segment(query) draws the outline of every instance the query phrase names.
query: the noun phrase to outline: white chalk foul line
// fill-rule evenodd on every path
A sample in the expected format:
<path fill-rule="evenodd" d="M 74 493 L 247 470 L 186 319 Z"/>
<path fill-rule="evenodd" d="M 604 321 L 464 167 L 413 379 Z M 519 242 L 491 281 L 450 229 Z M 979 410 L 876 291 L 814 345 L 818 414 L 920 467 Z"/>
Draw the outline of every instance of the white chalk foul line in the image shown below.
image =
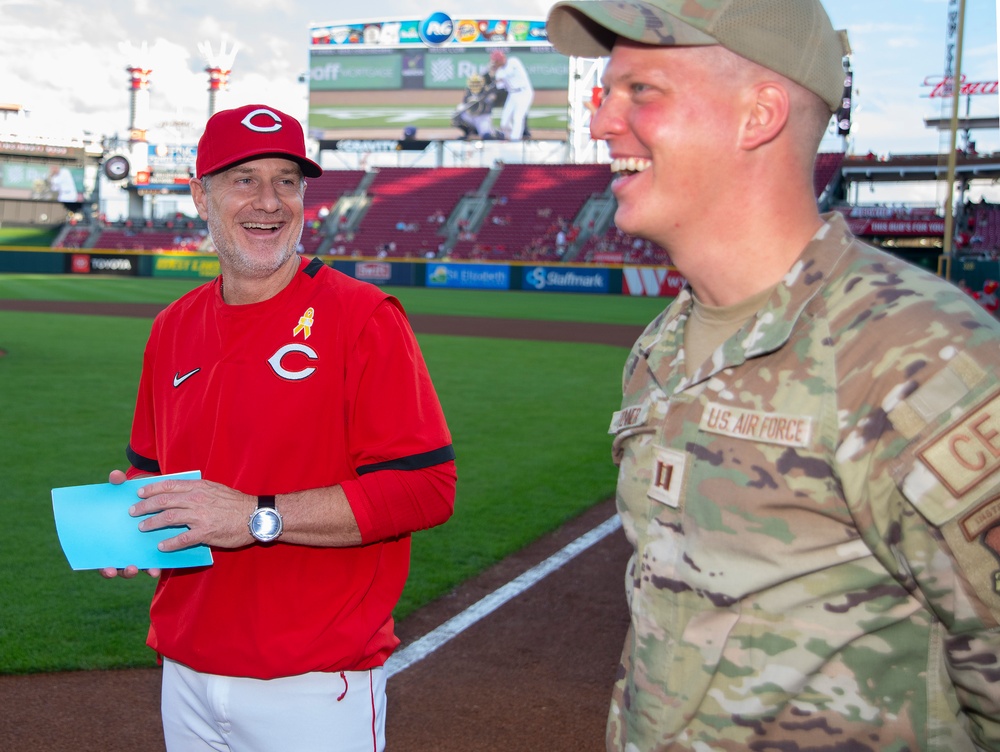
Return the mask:
<path fill-rule="evenodd" d="M 385 664 L 387 679 L 427 657 L 463 631 L 522 593 L 545 577 L 558 569 L 579 554 L 622 527 L 620 520 L 616 514 L 600 525 L 581 536 L 547 559 L 490 594 L 424 636 L 394 653 Z"/>

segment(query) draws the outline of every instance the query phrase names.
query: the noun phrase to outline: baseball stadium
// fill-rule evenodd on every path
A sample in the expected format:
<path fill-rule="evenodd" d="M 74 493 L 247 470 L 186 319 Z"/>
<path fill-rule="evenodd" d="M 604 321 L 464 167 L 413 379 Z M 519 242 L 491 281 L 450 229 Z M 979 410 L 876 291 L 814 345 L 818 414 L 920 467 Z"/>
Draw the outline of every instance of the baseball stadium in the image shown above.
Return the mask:
<path fill-rule="evenodd" d="M 414 534 L 409 578 L 394 616 L 401 644 L 389 662 L 388 748 L 410 752 L 532 751 L 567 752 L 602 748 L 609 696 L 629 618 L 621 583 L 631 551 L 617 518 L 609 422 L 621 403 L 622 367 L 639 334 L 686 285 L 664 248 L 617 228 L 608 148 L 588 135 L 606 60 L 563 56 L 548 42 L 544 17 L 434 14 L 315 23 L 304 31 L 307 149 L 324 173 L 307 181 L 299 254 L 384 289 L 400 301 L 414 329 L 453 436 L 459 479 L 454 516 L 446 524 Z M 0 104 L 0 411 L 5 439 L 0 456 L 0 506 L 13 522 L 0 548 L 0 703 L 0 750 L 106 752 L 163 749 L 157 657 L 145 644 L 154 581 L 146 576 L 112 584 L 71 566 L 55 518 L 52 490 L 103 483 L 110 469 L 124 467 L 144 348 L 153 318 L 175 299 L 220 275 L 213 239 L 190 197 L 203 121 L 190 127 L 150 122 L 157 73 L 136 53 L 121 76 L 122 130 L 111 134 L 70 134 L 64 139 L 24 136 L 25 106 Z M 1000 180 L 1000 153 L 977 150 L 977 133 L 998 131 L 997 82 L 969 80 L 961 71 L 961 36 L 950 25 L 942 34 L 960 50 L 927 97 L 942 108 L 917 125 L 940 133 L 939 153 L 856 153 L 852 138 L 856 73 L 845 57 L 843 106 L 833 118 L 814 167 L 813 192 L 819 211 L 840 213 L 856 237 L 953 282 L 956 289 L 1000 317 L 1000 205 L 979 197 Z M 203 47 L 208 116 L 237 103 L 227 100 L 230 79 L 241 75 L 238 52 Z M 939 202 L 865 202 L 865 193 L 886 186 L 936 185 Z M 526 75 L 527 84 L 501 83 L 511 59 Z"/>

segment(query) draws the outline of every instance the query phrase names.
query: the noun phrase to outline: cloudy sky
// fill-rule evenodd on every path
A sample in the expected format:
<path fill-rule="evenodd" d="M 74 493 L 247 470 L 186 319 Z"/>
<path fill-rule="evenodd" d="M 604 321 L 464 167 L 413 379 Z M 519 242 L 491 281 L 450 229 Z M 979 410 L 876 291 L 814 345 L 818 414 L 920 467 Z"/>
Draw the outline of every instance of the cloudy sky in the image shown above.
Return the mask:
<path fill-rule="evenodd" d="M 197 132 L 206 120 L 208 104 L 206 62 L 199 48 L 207 43 L 214 51 L 238 45 L 229 92 L 220 100 L 223 107 L 264 100 L 305 120 L 308 88 L 298 81 L 308 64 L 308 30 L 311 22 L 339 22 L 364 18 L 421 18 L 436 9 L 454 16 L 544 17 L 551 3 L 543 0 L 482 0 L 420 4 L 410 0 L 368 0 L 362 3 L 309 0 L 91 0 L 0 0 L 0 103 L 21 104 L 30 111 L 30 118 L 16 127 L 23 131 L 74 135 L 87 130 L 99 136 L 127 130 L 129 116 L 128 65 L 140 62 L 152 68 L 150 129 L 162 124 L 186 123 Z M 854 52 L 856 104 L 852 149 L 856 153 L 938 152 L 941 135 L 925 126 L 924 117 L 951 116 L 944 100 L 929 98 L 925 80 L 944 72 L 948 0 L 826 0 L 834 25 L 849 30 Z M 997 32 L 997 0 L 968 0 L 962 69 L 970 81 L 995 81 L 998 77 Z M 971 96 L 971 115 L 998 115 L 998 96 Z M 1000 150 L 1000 132 L 984 131 L 974 134 L 980 152 Z M 9 120 L 0 122 L 0 131 L 14 131 Z"/>

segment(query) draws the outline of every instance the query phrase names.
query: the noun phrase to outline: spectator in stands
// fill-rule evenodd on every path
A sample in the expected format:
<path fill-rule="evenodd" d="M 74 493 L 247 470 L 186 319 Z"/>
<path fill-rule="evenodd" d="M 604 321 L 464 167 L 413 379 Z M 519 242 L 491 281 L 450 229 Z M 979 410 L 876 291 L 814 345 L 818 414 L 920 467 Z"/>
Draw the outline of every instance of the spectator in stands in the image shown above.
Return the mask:
<path fill-rule="evenodd" d="M 567 236 L 564 229 L 560 228 L 556 233 L 555 242 L 557 255 L 561 258 L 565 254 L 567 243 Z"/>
<path fill-rule="evenodd" d="M 984 284 L 982 292 L 977 298 L 977 302 L 987 311 L 996 317 L 1000 313 L 1000 294 L 997 293 L 1000 288 L 1000 284 L 995 280 L 987 280 Z"/>
<path fill-rule="evenodd" d="M 604 95 L 590 125 L 593 137 L 606 140 L 612 160 L 617 225 L 666 249 L 689 284 L 638 339 L 624 368 L 622 409 L 611 421 L 619 514 L 634 551 L 627 578 L 631 624 L 613 694 L 608 730 L 608 750 L 809 749 L 867 750 L 1000 749 L 1000 439 L 1000 324 L 938 277 L 857 241 L 838 212 L 819 216 L 812 186 L 815 154 L 842 97 L 846 34 L 836 32 L 819 0 L 561 0 L 549 11 L 548 39 L 561 53 L 587 59 L 611 55 L 603 75 Z"/>

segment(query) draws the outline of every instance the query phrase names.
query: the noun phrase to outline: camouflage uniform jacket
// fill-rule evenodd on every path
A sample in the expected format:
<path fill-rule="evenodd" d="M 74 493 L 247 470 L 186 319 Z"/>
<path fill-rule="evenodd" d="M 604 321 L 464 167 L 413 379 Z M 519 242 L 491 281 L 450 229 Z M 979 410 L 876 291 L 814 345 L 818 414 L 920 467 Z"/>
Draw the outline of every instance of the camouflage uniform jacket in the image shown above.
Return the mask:
<path fill-rule="evenodd" d="M 692 299 L 686 290 L 645 331 L 631 352 L 623 374 L 624 405 L 610 426 L 619 470 L 617 501 L 626 535 L 635 547 L 625 580 L 631 620 L 608 723 L 608 749 L 641 752 L 656 750 L 1000 750 L 1000 561 L 992 552 L 1000 516 L 1000 326 L 957 288 L 852 238 L 841 216 L 831 215 L 759 313 L 719 348 L 691 379 L 685 377 L 683 334 Z"/>

